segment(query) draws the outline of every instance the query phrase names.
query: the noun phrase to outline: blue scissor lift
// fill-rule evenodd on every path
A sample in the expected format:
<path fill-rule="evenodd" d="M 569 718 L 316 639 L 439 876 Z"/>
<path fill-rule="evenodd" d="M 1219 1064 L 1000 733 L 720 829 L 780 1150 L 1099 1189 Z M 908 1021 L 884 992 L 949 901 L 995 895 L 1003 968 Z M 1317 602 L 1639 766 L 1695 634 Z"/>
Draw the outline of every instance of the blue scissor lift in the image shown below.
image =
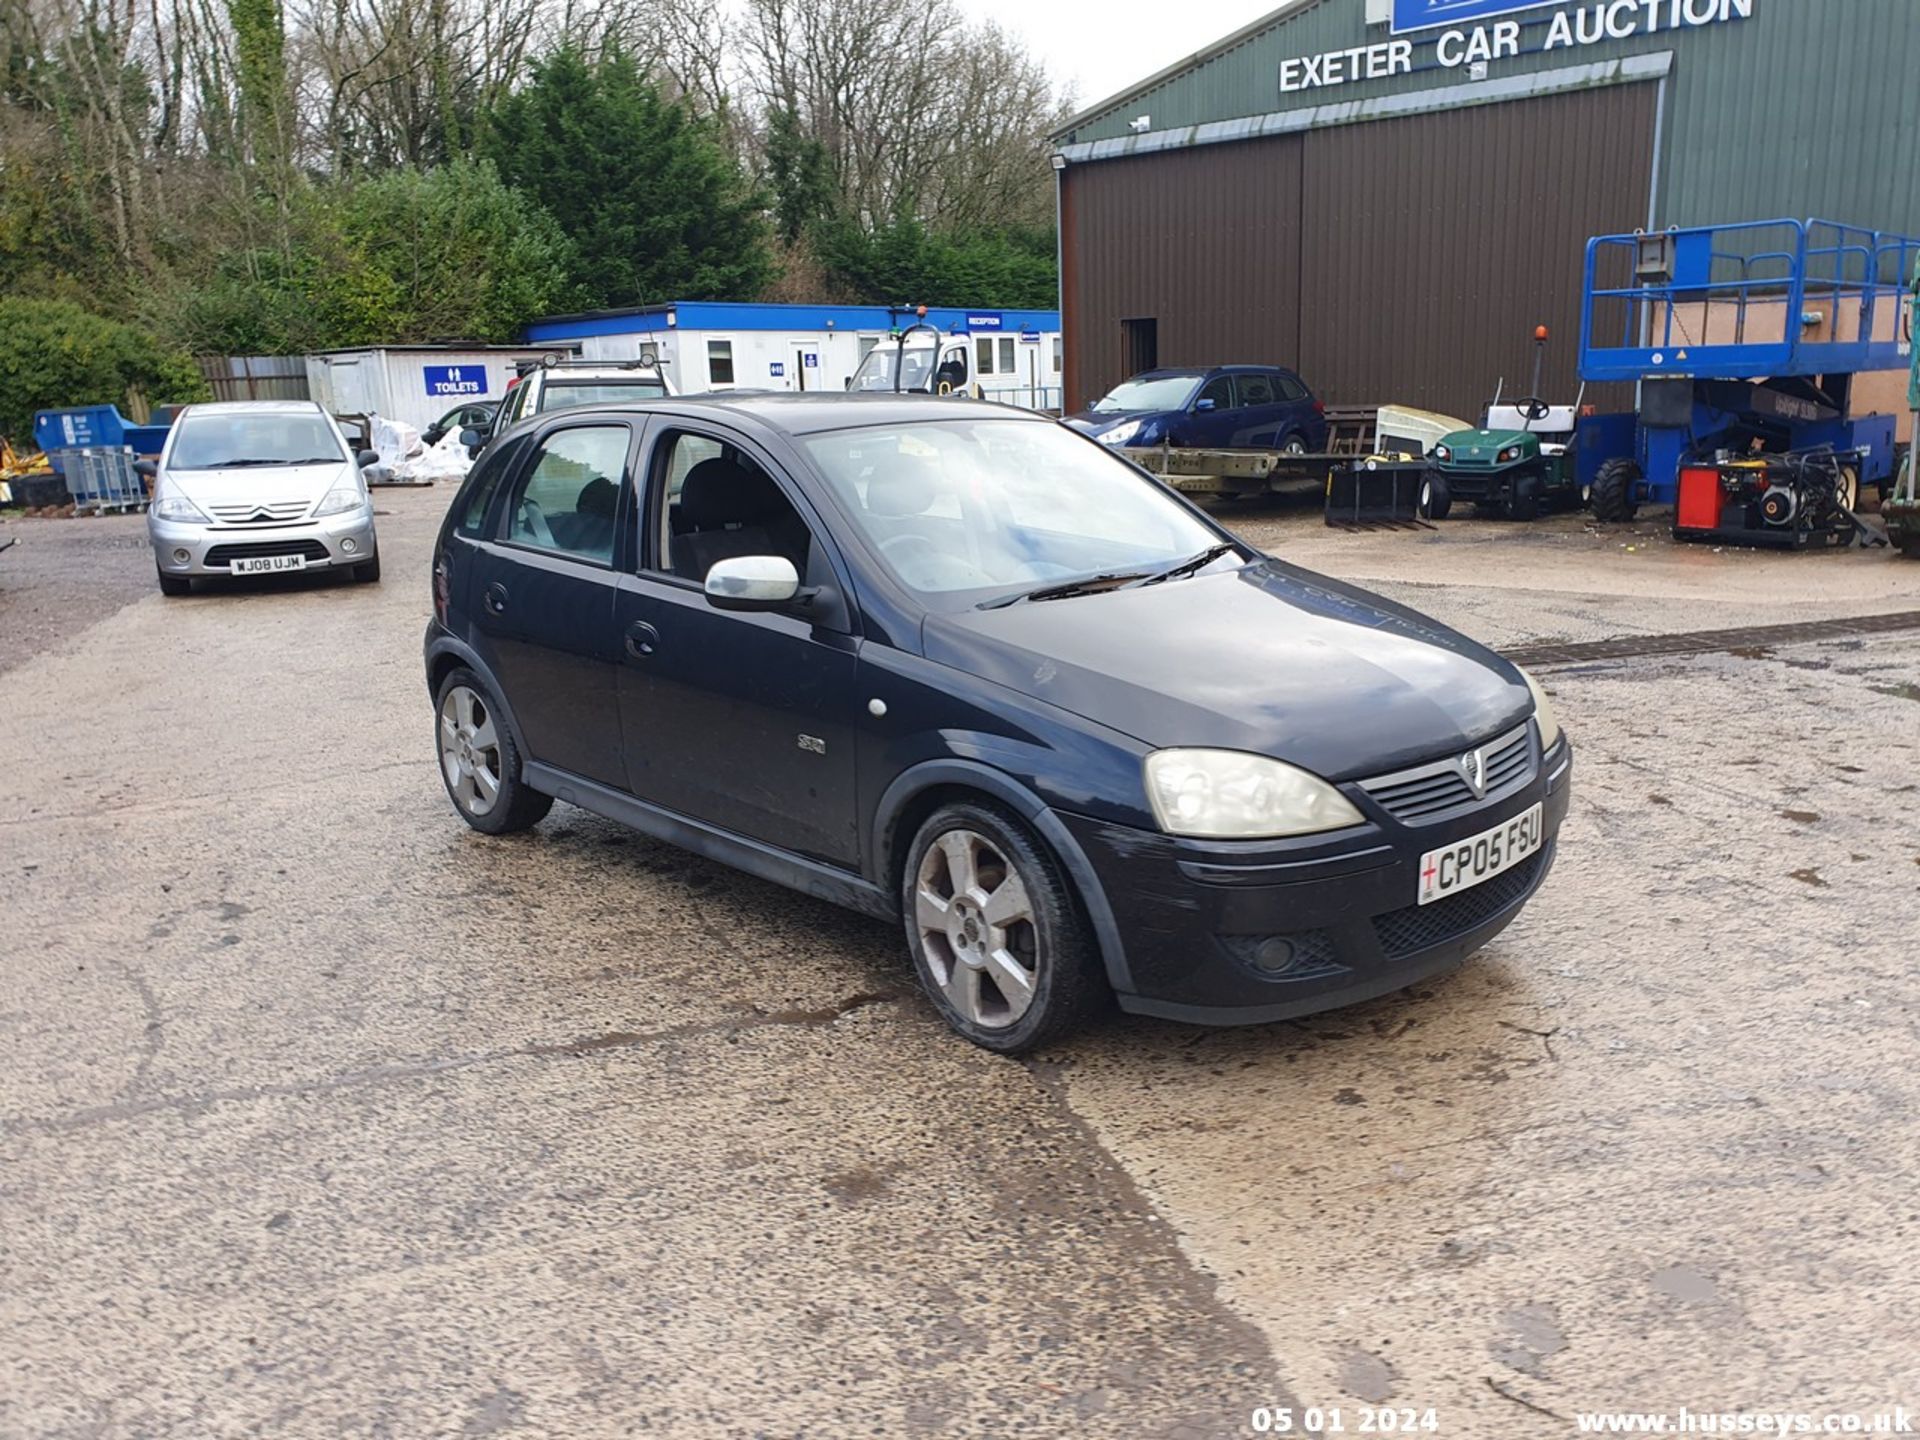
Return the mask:
<path fill-rule="evenodd" d="M 1920 254 L 1920 239 L 1825 221 L 1789 219 L 1594 237 L 1586 251 L 1580 358 L 1583 382 L 1633 382 L 1639 407 L 1632 413 L 1581 418 L 1576 435 L 1576 473 L 1602 519 L 1629 519 L 1641 503 L 1675 505 L 1677 537 L 1792 546 L 1853 538 L 1859 529 L 1850 512 L 1861 485 L 1887 486 L 1894 467 L 1894 419 L 1891 415 L 1851 415 L 1853 377 L 1864 372 L 1906 369 L 1912 344 L 1904 281 Z"/>

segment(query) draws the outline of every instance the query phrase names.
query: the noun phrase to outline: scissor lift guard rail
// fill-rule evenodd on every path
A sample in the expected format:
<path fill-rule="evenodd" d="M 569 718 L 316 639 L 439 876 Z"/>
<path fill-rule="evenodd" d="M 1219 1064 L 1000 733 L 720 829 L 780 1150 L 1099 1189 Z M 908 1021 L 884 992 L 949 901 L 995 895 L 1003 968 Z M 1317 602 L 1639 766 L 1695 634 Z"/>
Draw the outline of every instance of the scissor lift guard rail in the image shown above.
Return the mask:
<path fill-rule="evenodd" d="M 1637 411 L 1581 419 L 1576 438 L 1580 481 L 1593 487 L 1595 511 L 1605 518 L 1628 518 L 1639 503 L 1681 504 L 1681 535 L 1804 544 L 1808 526 L 1782 519 L 1788 488 L 1814 483 L 1820 504 L 1846 519 L 1846 536 L 1853 535 L 1851 507 L 1859 485 L 1887 486 L 1894 466 L 1894 417 L 1887 415 L 1851 416 L 1854 375 L 1908 367 L 1912 326 L 1904 286 L 1920 253 L 1920 239 L 1817 219 L 1788 219 L 1594 237 L 1586 249 L 1579 373 L 1587 383 L 1630 382 L 1638 386 Z M 1765 457 L 1796 456 L 1791 475 Z M 1769 483 L 1779 494 L 1773 512 L 1763 510 Z M 1735 461 L 1758 478 L 1748 482 L 1732 472 Z M 1823 523 L 1822 535 L 1839 535 L 1839 522 Z"/>

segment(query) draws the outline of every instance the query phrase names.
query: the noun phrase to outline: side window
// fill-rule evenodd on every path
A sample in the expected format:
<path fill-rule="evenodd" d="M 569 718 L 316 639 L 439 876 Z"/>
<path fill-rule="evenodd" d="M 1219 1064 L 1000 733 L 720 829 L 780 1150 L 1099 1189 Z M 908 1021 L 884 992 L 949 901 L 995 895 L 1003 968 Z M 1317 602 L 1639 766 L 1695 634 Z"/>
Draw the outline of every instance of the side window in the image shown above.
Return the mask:
<path fill-rule="evenodd" d="M 1245 407 L 1270 405 L 1275 402 L 1273 380 L 1267 373 L 1241 373 L 1236 378 L 1237 393 L 1240 406 Z"/>
<path fill-rule="evenodd" d="M 701 582 L 715 561 L 746 556 L 777 555 L 791 560 L 799 576 L 806 577 L 813 547 L 809 528 L 779 486 L 756 461 L 735 446 L 712 436 L 686 431 L 669 431 L 654 445 L 651 491 L 660 506 L 657 549 L 646 568 Z"/>
<path fill-rule="evenodd" d="M 980 338 L 975 341 L 976 355 L 976 369 L 979 374 L 985 375 L 994 373 L 993 358 L 993 342 L 991 338 Z"/>
<path fill-rule="evenodd" d="M 709 340 L 707 348 L 709 383 L 713 385 L 733 385 L 735 378 L 733 356 L 731 342 L 723 340 Z"/>
<path fill-rule="evenodd" d="M 1223 375 L 1210 380 L 1195 401 L 1212 400 L 1216 410 L 1224 410 L 1233 408 L 1232 377 Z"/>
<path fill-rule="evenodd" d="M 484 453 L 471 472 L 464 492 L 463 509 L 456 530 L 463 535 L 477 539 L 484 533 L 486 518 L 493 498 L 503 477 L 508 473 L 523 450 L 523 444 L 517 441 L 493 446 Z"/>
<path fill-rule="evenodd" d="M 948 348 L 943 355 L 935 379 L 934 388 L 937 394 L 943 385 L 950 391 L 958 391 L 966 387 L 968 382 L 966 349 L 963 345 Z"/>
<path fill-rule="evenodd" d="M 508 500 L 504 537 L 509 543 L 609 564 L 613 557 L 619 498 L 625 483 L 630 432 L 625 424 L 567 428 L 550 433 L 542 442 Z"/>
<path fill-rule="evenodd" d="M 1004 336 L 999 338 L 999 373 L 1010 374 L 1016 370 L 1016 339 L 1011 336 Z"/>
<path fill-rule="evenodd" d="M 1307 392 L 1303 383 L 1296 377 L 1284 371 L 1275 372 L 1275 383 L 1280 399 L 1289 402 L 1298 401 L 1306 398 Z"/>

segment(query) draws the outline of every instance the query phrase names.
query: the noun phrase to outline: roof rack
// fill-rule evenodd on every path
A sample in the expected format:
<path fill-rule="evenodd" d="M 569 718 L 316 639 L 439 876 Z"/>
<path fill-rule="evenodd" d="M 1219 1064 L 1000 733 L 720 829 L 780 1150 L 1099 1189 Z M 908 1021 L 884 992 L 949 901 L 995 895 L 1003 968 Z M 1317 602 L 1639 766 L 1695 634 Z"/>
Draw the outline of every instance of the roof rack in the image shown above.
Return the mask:
<path fill-rule="evenodd" d="M 565 357 L 558 352 L 550 352 L 537 360 L 525 359 L 516 362 L 516 373 L 523 378 L 536 370 L 557 370 L 580 369 L 658 371 L 669 362 L 656 353 L 643 350 L 640 356 L 631 360 L 598 360 Z"/>

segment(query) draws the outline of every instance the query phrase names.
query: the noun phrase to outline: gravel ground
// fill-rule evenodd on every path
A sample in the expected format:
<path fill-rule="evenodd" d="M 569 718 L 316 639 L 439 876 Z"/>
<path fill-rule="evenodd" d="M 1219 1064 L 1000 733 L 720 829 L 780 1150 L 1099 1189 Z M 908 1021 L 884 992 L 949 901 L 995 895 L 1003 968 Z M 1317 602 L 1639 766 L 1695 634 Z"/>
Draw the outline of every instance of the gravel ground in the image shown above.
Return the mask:
<path fill-rule="evenodd" d="M 85 629 L 157 589 L 142 514 L 60 519 L 0 519 L 0 543 L 12 538 L 19 542 L 0 555 L 0 674 L 38 653 L 61 648 Z"/>
<path fill-rule="evenodd" d="M 488 840 L 457 823 L 437 778 L 419 656 L 428 549 L 445 490 L 382 496 L 383 584 L 263 583 L 165 600 L 153 588 L 137 520 L 28 522 L 0 566 L 1 704 L 11 755 L 0 793 L 0 1436 L 39 1440 L 233 1436 L 1096 1437 L 1200 1440 L 1249 1435 L 1256 1405 L 1337 1404 L 1355 1434 L 1366 1402 L 1437 1410 L 1440 1440 L 1542 1440 L 1583 1410 L 1913 1409 L 1912 1347 L 1896 1322 L 1910 1291 L 1920 1146 L 1919 633 L 1545 671 L 1578 757 L 1557 870 L 1517 923 L 1458 972 L 1412 991 L 1300 1023 L 1215 1032 L 1115 1016 L 1025 1065 L 975 1052 L 940 1027 L 914 989 L 897 932 L 560 807 L 530 835 Z M 1281 510 L 1249 510 L 1232 522 L 1298 562 L 1389 589 L 1487 639 L 1520 641 L 1920 608 L 1920 566 L 1872 555 L 1717 555 L 1567 522 L 1350 536 Z"/>

